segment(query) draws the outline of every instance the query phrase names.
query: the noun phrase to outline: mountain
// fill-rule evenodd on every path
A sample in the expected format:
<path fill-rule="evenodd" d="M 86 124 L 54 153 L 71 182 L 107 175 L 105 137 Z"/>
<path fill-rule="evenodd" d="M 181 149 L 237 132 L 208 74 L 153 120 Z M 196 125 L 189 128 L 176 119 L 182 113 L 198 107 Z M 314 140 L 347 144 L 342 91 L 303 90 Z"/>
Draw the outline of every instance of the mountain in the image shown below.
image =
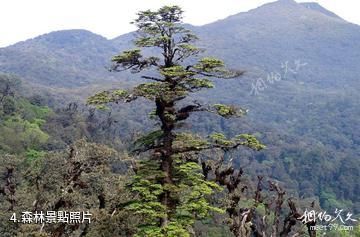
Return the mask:
<path fill-rule="evenodd" d="M 250 110 L 245 123 L 255 124 L 248 131 L 259 131 L 259 135 L 268 146 L 266 151 L 256 156 L 256 162 L 264 167 L 268 175 L 279 180 L 286 181 L 303 196 L 314 192 L 319 196 L 323 206 L 334 206 L 338 200 L 351 200 L 353 207 L 359 207 L 360 187 L 353 180 L 360 177 L 360 126 L 359 92 L 360 88 L 360 26 L 348 22 L 315 3 L 297 3 L 292 0 L 279 0 L 246 12 L 233 15 L 221 20 L 202 26 L 189 26 L 201 38 L 199 45 L 207 49 L 205 54 L 219 57 L 232 67 L 246 70 L 245 76 L 239 79 L 216 84 L 217 101 L 239 104 Z M 84 30 L 71 30 L 51 33 L 4 48 L 0 48 L 0 71 L 17 74 L 29 82 L 57 89 L 69 90 L 86 91 L 92 84 L 99 84 L 102 88 L 111 86 L 121 77 L 129 84 L 130 74 L 113 74 L 106 70 L 112 56 L 125 49 L 132 48 L 133 33 L 126 34 L 111 40 Z M 230 121 L 226 127 L 222 121 L 212 117 L 201 117 L 205 129 L 209 129 L 206 123 L 221 124 L 215 128 L 224 130 L 230 135 L 244 126 L 237 121 Z M 208 96 L 207 91 L 199 94 L 200 99 Z"/>
<path fill-rule="evenodd" d="M 280 66 L 283 61 L 298 60 L 306 61 L 307 67 L 305 81 L 324 87 L 333 86 L 352 87 L 353 83 L 359 85 L 358 74 L 360 69 L 357 65 L 360 59 L 359 51 L 360 47 L 360 27 L 324 13 L 310 9 L 303 5 L 291 0 L 285 0 L 267 4 L 248 12 L 234 15 L 222 20 L 198 28 L 201 39 L 205 39 L 204 44 L 210 54 L 221 56 L 234 66 L 251 66 L 271 71 Z M 347 76 L 345 81 L 344 74 Z"/>
<path fill-rule="evenodd" d="M 88 84 L 106 77 L 111 77 L 111 74 L 105 70 L 105 66 L 109 64 L 109 59 L 117 50 L 112 43 L 103 37 L 84 30 L 67 30 L 49 33 L 8 47 L 0 49 L 0 71 L 17 74 L 26 80 L 43 85 L 57 87 L 76 87 Z"/>

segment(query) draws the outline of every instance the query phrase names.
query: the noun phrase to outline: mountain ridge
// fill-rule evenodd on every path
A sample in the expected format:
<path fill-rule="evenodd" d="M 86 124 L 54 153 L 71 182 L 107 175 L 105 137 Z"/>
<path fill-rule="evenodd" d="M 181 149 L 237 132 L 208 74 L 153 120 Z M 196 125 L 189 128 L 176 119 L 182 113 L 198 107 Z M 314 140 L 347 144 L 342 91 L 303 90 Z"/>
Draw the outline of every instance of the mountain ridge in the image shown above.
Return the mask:
<path fill-rule="evenodd" d="M 300 4 L 307 8 L 315 11 L 320 12 L 328 16 L 338 18 L 342 20 L 344 20 L 341 17 L 334 13 L 321 6 L 321 5 L 315 2 L 304 2 Z"/>

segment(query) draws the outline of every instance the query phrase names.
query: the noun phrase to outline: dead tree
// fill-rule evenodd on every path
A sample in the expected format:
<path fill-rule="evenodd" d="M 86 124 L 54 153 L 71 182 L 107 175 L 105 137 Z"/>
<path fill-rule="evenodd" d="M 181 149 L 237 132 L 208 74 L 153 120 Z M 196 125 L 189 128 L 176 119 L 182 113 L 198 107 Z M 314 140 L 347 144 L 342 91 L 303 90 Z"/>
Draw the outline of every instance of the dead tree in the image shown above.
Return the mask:
<path fill-rule="evenodd" d="M 14 175 L 14 167 L 6 167 L 6 171 L 4 179 L 5 179 L 5 183 L 3 187 L 0 188 L 0 194 L 4 195 L 6 198 L 6 199 L 10 204 L 8 211 L 13 211 L 16 203 L 15 193 L 16 191 L 16 183 Z"/>
<path fill-rule="evenodd" d="M 264 177 L 258 175 L 255 190 L 249 195 L 246 191 L 250 189 L 249 184 L 243 183 L 243 176 L 244 172 L 242 168 L 235 169 L 230 165 L 224 165 L 225 159 L 223 154 L 217 161 L 212 163 L 207 160 L 201 161 L 204 177 L 207 179 L 215 179 L 217 183 L 225 188 L 228 202 L 226 208 L 226 213 L 229 218 L 229 226 L 232 233 L 237 237 L 285 237 L 289 236 L 294 237 L 304 234 L 300 227 L 303 225 L 303 213 L 297 208 L 295 203 L 292 198 L 286 198 L 286 192 L 276 183 L 272 181 L 268 181 L 267 186 L 263 185 Z M 317 223 L 312 222 L 305 223 L 310 237 L 316 237 L 316 232 L 312 227 Z M 241 200 L 253 200 L 251 207 L 241 207 Z M 260 214 L 256 209 L 261 205 L 265 208 L 265 213 Z M 269 216 L 273 215 L 273 219 L 270 223 Z M 283 207 L 285 202 L 287 202 L 287 207 Z M 315 207 L 313 202 L 310 207 Z M 275 195 L 269 196 L 272 192 Z M 266 192 L 263 191 L 266 187 Z"/>

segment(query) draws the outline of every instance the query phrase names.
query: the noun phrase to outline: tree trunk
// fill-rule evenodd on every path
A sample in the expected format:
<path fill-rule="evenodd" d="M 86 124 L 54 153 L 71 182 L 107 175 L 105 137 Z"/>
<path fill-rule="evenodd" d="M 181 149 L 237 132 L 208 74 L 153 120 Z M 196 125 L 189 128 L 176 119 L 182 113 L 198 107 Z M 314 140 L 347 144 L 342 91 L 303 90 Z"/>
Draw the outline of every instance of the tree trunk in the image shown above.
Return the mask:
<path fill-rule="evenodd" d="M 174 128 L 174 121 L 169 120 L 166 114 L 176 110 L 173 103 L 168 103 L 161 99 L 157 99 L 156 102 L 157 110 L 157 114 L 160 119 L 162 124 L 161 128 L 163 132 L 163 147 L 158 150 L 161 154 L 161 161 L 160 165 L 162 170 L 164 174 L 164 177 L 161 184 L 164 188 L 164 186 L 173 184 L 172 175 L 173 166 L 172 153 L 172 147 L 174 139 L 174 136 L 172 132 Z M 160 221 L 160 227 L 166 227 L 169 221 L 172 212 L 174 212 L 175 204 L 170 195 L 170 191 L 165 190 L 160 197 L 160 201 L 165 208 L 166 215 Z"/>

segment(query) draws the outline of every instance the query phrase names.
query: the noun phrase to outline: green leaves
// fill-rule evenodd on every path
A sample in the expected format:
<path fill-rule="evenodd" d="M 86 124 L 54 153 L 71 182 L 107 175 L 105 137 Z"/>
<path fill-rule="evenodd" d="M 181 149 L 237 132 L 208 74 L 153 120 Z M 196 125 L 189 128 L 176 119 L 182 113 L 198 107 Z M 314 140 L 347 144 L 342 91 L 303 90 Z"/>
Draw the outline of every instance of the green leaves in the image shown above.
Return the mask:
<path fill-rule="evenodd" d="M 189 149 L 200 150 L 208 145 L 208 141 L 192 134 L 190 133 L 179 133 L 181 134 L 177 134 L 175 139 L 173 143 L 173 149 Z"/>
<path fill-rule="evenodd" d="M 151 23 L 177 23 L 181 22 L 182 18 L 182 16 L 183 10 L 178 6 L 174 5 L 172 6 L 166 6 L 162 7 L 157 11 L 145 10 L 147 11 L 140 11 L 138 14 L 138 18 L 133 22 L 132 23 L 137 25 L 140 31 L 141 30 L 148 29 L 146 28 L 152 26 Z"/>
<path fill-rule="evenodd" d="M 114 101 L 111 95 L 112 94 L 107 91 L 102 91 L 104 92 L 100 92 L 92 96 L 87 99 L 87 104 L 94 105 L 106 104 L 107 103 L 114 102 Z"/>
<path fill-rule="evenodd" d="M 188 70 L 181 66 L 177 65 L 177 66 L 168 67 L 166 68 L 162 68 L 160 71 L 161 75 L 170 80 L 170 79 L 180 87 L 184 89 L 188 92 L 193 92 L 197 90 L 199 90 L 203 88 L 213 88 L 214 86 L 211 80 L 204 78 L 194 78 L 193 76 L 197 74 L 194 71 Z"/>
<path fill-rule="evenodd" d="M 149 10 L 145 11 L 141 11 L 138 13 L 138 17 L 133 23 L 138 27 L 138 31 L 145 37 L 141 40 L 135 43 L 140 47 L 152 47 L 150 46 L 161 47 L 166 45 L 167 39 L 162 37 L 169 37 L 169 39 L 172 39 L 173 34 L 182 33 L 188 32 L 180 25 L 182 18 L 182 14 L 183 12 L 181 8 L 177 6 L 164 6 L 157 11 L 153 11 Z"/>
<path fill-rule="evenodd" d="M 157 66 L 158 64 L 159 58 L 155 57 L 153 57 L 143 58 L 142 54 L 140 49 L 135 49 L 131 50 L 125 51 L 120 54 L 113 57 L 112 60 L 115 64 L 112 66 L 111 70 L 114 71 L 131 70 L 132 73 L 136 73 L 141 71 L 152 66 Z"/>
<path fill-rule="evenodd" d="M 188 91 L 194 92 L 200 90 L 204 88 L 214 88 L 214 85 L 212 81 L 208 79 L 189 78 L 188 78 L 187 78 L 180 82 L 179 85 L 184 87 Z"/>
<path fill-rule="evenodd" d="M 220 148 L 230 149 L 230 148 L 234 149 L 239 147 L 237 146 L 245 146 L 251 149 L 258 151 L 266 148 L 266 146 L 262 144 L 257 140 L 255 136 L 248 134 L 242 134 L 238 135 L 231 139 L 227 139 L 224 134 L 220 133 L 214 133 L 209 136 L 210 140 L 211 143 L 215 145 L 219 145 Z"/>
<path fill-rule="evenodd" d="M 49 135 L 43 131 L 41 129 L 37 123 L 33 122 L 29 122 L 28 120 L 24 120 L 18 115 L 15 117 L 11 117 L 3 121 L 0 125 L 0 143 L 3 147 L 3 148 L 17 152 L 21 152 L 25 149 L 38 149 L 46 143 L 49 139 Z"/>
<path fill-rule="evenodd" d="M 220 133 L 214 133 L 209 136 L 211 142 L 214 144 L 220 145 L 228 147 L 233 146 L 235 146 L 236 143 L 234 141 L 230 140 L 227 139 L 224 134 Z"/>
<path fill-rule="evenodd" d="M 30 150 L 27 150 L 26 155 L 27 161 L 31 162 L 33 161 L 37 161 L 35 160 L 40 159 L 44 157 L 46 153 L 44 151 L 40 151 L 32 149 L 28 149 Z"/>
<path fill-rule="evenodd" d="M 165 233 L 167 233 L 167 236 L 172 237 L 179 237 L 177 236 L 186 237 L 190 237 L 189 231 L 186 228 L 186 226 L 183 226 L 180 221 L 180 223 L 175 221 L 171 221 L 165 229 Z"/>
<path fill-rule="evenodd" d="M 164 95 L 170 92 L 171 92 L 169 85 L 170 84 L 165 83 L 153 82 L 149 83 L 146 83 L 140 84 L 134 88 L 134 93 L 139 96 L 141 96 L 147 99 L 151 100 L 155 100 L 155 99 Z"/>
<path fill-rule="evenodd" d="M 135 40 L 135 45 L 139 47 L 163 47 L 170 39 L 169 37 L 165 36 L 160 36 L 158 37 L 141 37 Z"/>
<path fill-rule="evenodd" d="M 111 93 L 115 96 L 122 97 L 122 98 L 128 95 L 128 92 L 124 90 L 120 89 L 116 90 L 115 90 Z"/>
<path fill-rule="evenodd" d="M 181 40 L 179 42 L 179 47 L 193 51 L 195 49 L 199 49 L 193 45 L 187 44 L 194 41 L 195 41 L 199 39 L 195 34 L 190 33 L 190 31 L 188 30 L 186 31 L 185 31 L 181 38 Z M 202 49 L 201 51 L 203 51 Z"/>
<path fill-rule="evenodd" d="M 202 59 L 193 67 L 196 69 L 205 72 L 214 72 L 220 68 L 224 67 L 224 62 L 216 58 L 211 57 L 207 57 Z"/>
<path fill-rule="evenodd" d="M 151 83 L 144 83 L 139 85 L 134 88 L 134 90 L 136 94 L 151 100 L 153 100 L 163 94 L 170 90 L 169 85 L 164 83 L 153 82 Z"/>
<path fill-rule="evenodd" d="M 209 181 L 204 179 L 201 168 L 199 164 L 195 162 L 187 161 L 180 160 L 177 170 L 178 174 L 181 178 L 181 182 L 179 186 L 181 191 L 180 200 L 180 204 L 177 210 L 177 217 L 180 222 L 183 222 L 184 225 L 192 225 L 196 219 L 200 219 L 207 218 L 213 212 L 223 213 L 223 210 L 220 209 L 213 206 L 208 202 L 207 197 L 217 191 L 221 190 L 220 186 L 219 186 L 213 181 Z"/>
<path fill-rule="evenodd" d="M 194 41 L 198 38 L 194 35 L 190 34 L 185 34 L 187 35 L 183 36 L 176 48 L 177 56 L 176 61 L 182 62 L 185 59 L 191 56 L 195 56 L 204 51 L 204 50 L 197 47 L 191 44 L 188 43 Z"/>
<path fill-rule="evenodd" d="M 141 57 L 142 59 L 141 50 L 139 49 L 135 49 L 131 50 L 125 51 L 118 55 L 113 57 L 112 60 L 112 61 L 117 63 L 120 64 L 128 65 L 133 62 L 138 62 Z"/>
<path fill-rule="evenodd" d="M 164 76 L 165 77 L 173 78 L 174 79 L 190 77 L 194 75 L 194 73 L 190 71 L 185 70 L 185 68 L 181 66 L 177 65 L 175 66 L 163 68 L 160 70 L 160 74 Z"/>
<path fill-rule="evenodd" d="M 96 94 L 92 96 L 87 99 L 87 104 L 90 105 L 96 105 L 94 106 L 104 105 L 109 103 L 118 102 L 121 100 L 123 100 L 127 99 L 128 101 L 124 101 L 127 102 L 128 102 L 130 100 L 134 100 L 136 98 L 132 97 L 128 97 L 130 96 L 128 92 L 124 90 L 120 89 L 116 89 L 118 90 L 108 91 L 103 91 Z"/>
<path fill-rule="evenodd" d="M 208 140 L 204 139 L 189 133 L 181 133 L 177 134 L 172 147 L 175 153 L 189 153 L 197 151 L 201 151 L 211 149 L 221 149 L 225 150 L 236 149 L 240 146 L 245 146 L 251 149 L 259 151 L 266 147 L 258 141 L 255 136 L 248 134 L 241 134 L 234 137 L 230 139 L 226 138 L 224 134 L 220 133 L 213 133 L 209 136 Z"/>
<path fill-rule="evenodd" d="M 145 98 L 151 100 L 155 101 L 157 98 L 161 98 L 168 101 L 174 100 L 179 97 L 181 97 L 187 95 L 187 91 L 182 88 L 178 86 L 174 88 L 173 88 L 171 84 L 166 82 L 149 82 L 151 83 L 146 83 L 140 84 L 134 88 L 134 93 L 136 96 L 140 96 Z"/>
<path fill-rule="evenodd" d="M 146 225 L 139 227 L 139 234 L 144 233 L 148 233 L 150 237 L 153 230 L 161 231 L 161 229 L 157 227 L 158 220 L 166 215 L 166 207 L 159 201 L 159 197 L 164 191 L 163 186 L 157 182 L 163 177 L 163 173 L 158 170 L 159 165 L 158 161 L 148 160 L 146 161 L 142 161 L 138 163 L 139 169 L 137 175 L 133 176 L 131 183 L 129 185 L 130 190 L 137 195 L 137 198 L 132 201 L 125 206 L 126 209 L 132 211 L 136 215 L 138 215 L 143 218 Z M 143 234 L 138 236 L 144 236 Z"/>
<path fill-rule="evenodd" d="M 156 130 L 145 135 L 138 139 L 134 142 L 134 146 L 133 151 L 145 151 L 151 149 L 160 145 L 162 136 L 163 136 L 163 131 L 161 130 Z"/>
<path fill-rule="evenodd" d="M 218 114 L 223 117 L 225 118 L 234 117 L 240 117 L 246 114 L 246 110 L 240 109 L 242 108 L 237 108 L 234 106 L 230 106 L 222 104 L 215 104 L 213 106 Z"/>
<path fill-rule="evenodd" d="M 257 140 L 255 136 L 248 134 L 240 134 L 235 137 L 235 139 L 240 145 L 245 146 L 258 151 L 266 148 L 266 146 L 262 144 Z"/>
<path fill-rule="evenodd" d="M 163 22 L 170 23 L 177 23 L 181 21 L 182 19 L 183 10 L 178 6 L 174 5 L 170 6 L 165 6 L 161 7 L 158 11 L 158 15 L 160 16 L 160 20 Z"/>
<path fill-rule="evenodd" d="M 224 62 L 216 58 L 212 57 L 206 57 L 201 59 L 198 63 L 191 67 L 198 73 L 198 74 L 210 77 L 221 78 L 229 79 L 230 78 L 235 78 L 240 76 L 244 74 L 244 71 L 232 70 L 225 68 L 225 66 Z"/>

